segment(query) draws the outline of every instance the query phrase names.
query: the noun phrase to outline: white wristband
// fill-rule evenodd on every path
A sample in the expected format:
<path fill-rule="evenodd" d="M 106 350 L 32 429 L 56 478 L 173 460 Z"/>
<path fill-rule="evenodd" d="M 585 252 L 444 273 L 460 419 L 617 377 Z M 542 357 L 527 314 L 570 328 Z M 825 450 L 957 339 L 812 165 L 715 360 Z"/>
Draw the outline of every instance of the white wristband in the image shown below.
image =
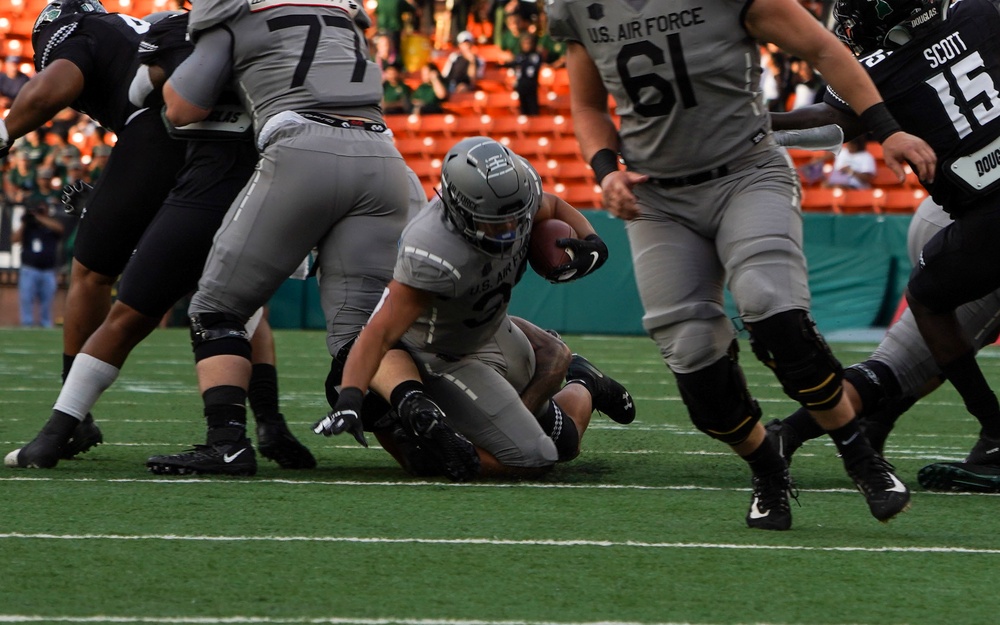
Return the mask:
<path fill-rule="evenodd" d="M 4 121 L 1 117 L 0 120 L 0 149 L 6 148 L 9 144 L 9 134 Z"/>
<path fill-rule="evenodd" d="M 150 78 L 149 71 L 149 66 L 143 64 L 139 66 L 129 88 L 129 99 L 131 103 L 137 107 L 143 107 L 146 97 L 154 90 L 154 86 Z"/>

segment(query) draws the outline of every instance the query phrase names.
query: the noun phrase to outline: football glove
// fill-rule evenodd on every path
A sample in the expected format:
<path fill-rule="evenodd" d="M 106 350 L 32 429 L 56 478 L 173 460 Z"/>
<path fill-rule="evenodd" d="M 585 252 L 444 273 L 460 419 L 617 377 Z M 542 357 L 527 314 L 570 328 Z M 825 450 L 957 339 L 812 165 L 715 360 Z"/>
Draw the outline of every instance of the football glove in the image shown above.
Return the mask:
<path fill-rule="evenodd" d="M 551 282 L 558 283 L 572 281 L 583 277 L 595 271 L 605 263 L 609 255 L 608 247 L 597 234 L 592 234 L 583 239 L 565 238 L 556 241 L 556 245 L 567 250 L 573 259 L 569 262 L 554 268 L 545 278 Z"/>
<path fill-rule="evenodd" d="M 346 431 L 350 432 L 361 446 L 368 447 L 368 443 L 364 434 L 361 413 L 364 395 L 360 389 L 353 387 L 341 388 L 339 397 L 333 409 L 328 415 L 313 425 L 313 431 L 317 434 L 322 434 L 326 436 L 338 435 Z"/>
<path fill-rule="evenodd" d="M 77 215 L 81 214 L 84 208 L 90 192 L 93 188 L 90 184 L 81 180 L 65 186 L 62 191 L 61 200 L 66 214 L 71 215 Z"/>

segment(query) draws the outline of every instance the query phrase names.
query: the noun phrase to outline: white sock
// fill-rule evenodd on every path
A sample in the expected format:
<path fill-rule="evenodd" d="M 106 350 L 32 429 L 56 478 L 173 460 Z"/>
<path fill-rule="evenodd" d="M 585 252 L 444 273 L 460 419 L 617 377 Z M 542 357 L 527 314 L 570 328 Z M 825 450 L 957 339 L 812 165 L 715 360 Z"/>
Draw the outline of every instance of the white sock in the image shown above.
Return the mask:
<path fill-rule="evenodd" d="M 97 401 L 103 392 L 112 385 L 119 375 L 119 369 L 94 357 L 84 353 L 80 353 L 76 357 L 64 383 L 53 408 L 70 415 L 82 421 Z"/>

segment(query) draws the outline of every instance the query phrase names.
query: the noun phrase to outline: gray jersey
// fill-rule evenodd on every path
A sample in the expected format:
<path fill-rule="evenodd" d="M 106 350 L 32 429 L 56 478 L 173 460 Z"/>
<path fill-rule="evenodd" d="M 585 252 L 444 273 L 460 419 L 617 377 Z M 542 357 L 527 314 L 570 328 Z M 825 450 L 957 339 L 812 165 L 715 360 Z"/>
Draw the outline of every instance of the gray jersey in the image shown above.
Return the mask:
<path fill-rule="evenodd" d="M 582 43 L 595 63 L 621 117 L 622 154 L 630 169 L 656 177 L 675 177 L 713 169 L 770 142 L 770 121 L 760 88 L 761 69 L 759 46 L 741 26 L 747 0 L 707 0 L 697 3 L 672 0 L 602 3 L 591 0 L 548 0 L 549 29 L 555 38 Z"/>
<path fill-rule="evenodd" d="M 349 12 L 359 7 L 350 0 L 198 0 L 191 11 L 189 30 L 195 40 L 204 31 L 217 27 L 226 29 L 232 36 L 232 73 L 245 107 L 251 113 L 257 133 L 273 116 L 286 111 L 328 113 L 344 116 L 353 116 L 382 121 L 379 105 L 382 97 L 381 70 L 371 59 L 363 32 Z"/>
<path fill-rule="evenodd" d="M 524 272 L 528 250 L 527 238 L 515 245 L 511 252 L 501 257 L 490 255 L 476 247 L 463 237 L 446 218 L 440 199 L 434 199 L 407 226 L 401 238 L 393 277 L 397 282 L 435 294 L 433 306 L 414 323 L 404 336 L 404 342 L 413 348 L 438 354 L 461 356 L 474 352 L 494 336 L 505 320 L 512 289 Z"/>

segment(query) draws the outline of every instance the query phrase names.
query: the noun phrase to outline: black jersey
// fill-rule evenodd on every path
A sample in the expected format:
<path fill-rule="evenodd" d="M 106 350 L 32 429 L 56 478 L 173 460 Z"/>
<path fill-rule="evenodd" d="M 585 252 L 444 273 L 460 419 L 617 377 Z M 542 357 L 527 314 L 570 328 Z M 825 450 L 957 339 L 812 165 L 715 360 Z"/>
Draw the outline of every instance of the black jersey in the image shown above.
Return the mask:
<path fill-rule="evenodd" d="M 129 102 L 128 90 L 138 65 L 137 54 L 139 44 L 149 27 L 148 22 L 122 14 L 71 14 L 60 18 L 47 25 L 39 36 L 35 53 L 35 69 L 39 72 L 57 59 L 65 59 L 75 64 L 83 72 L 85 84 L 83 92 L 71 105 L 74 109 L 86 114 L 113 132 L 119 132 L 137 108 Z"/>
<path fill-rule="evenodd" d="M 860 60 L 877 86 L 891 112 L 905 131 L 923 138 L 937 152 L 938 164 L 934 182 L 928 188 L 936 202 L 953 214 L 1000 190 L 999 184 L 988 184 L 998 174 L 996 149 L 1000 147 L 1000 0 L 959 0 L 950 7 L 947 20 L 927 29 L 915 40 L 894 51 L 876 51 Z M 956 176 L 951 165 L 954 159 L 973 155 L 967 182 Z M 828 89 L 825 102 L 843 110 L 847 105 Z"/>

